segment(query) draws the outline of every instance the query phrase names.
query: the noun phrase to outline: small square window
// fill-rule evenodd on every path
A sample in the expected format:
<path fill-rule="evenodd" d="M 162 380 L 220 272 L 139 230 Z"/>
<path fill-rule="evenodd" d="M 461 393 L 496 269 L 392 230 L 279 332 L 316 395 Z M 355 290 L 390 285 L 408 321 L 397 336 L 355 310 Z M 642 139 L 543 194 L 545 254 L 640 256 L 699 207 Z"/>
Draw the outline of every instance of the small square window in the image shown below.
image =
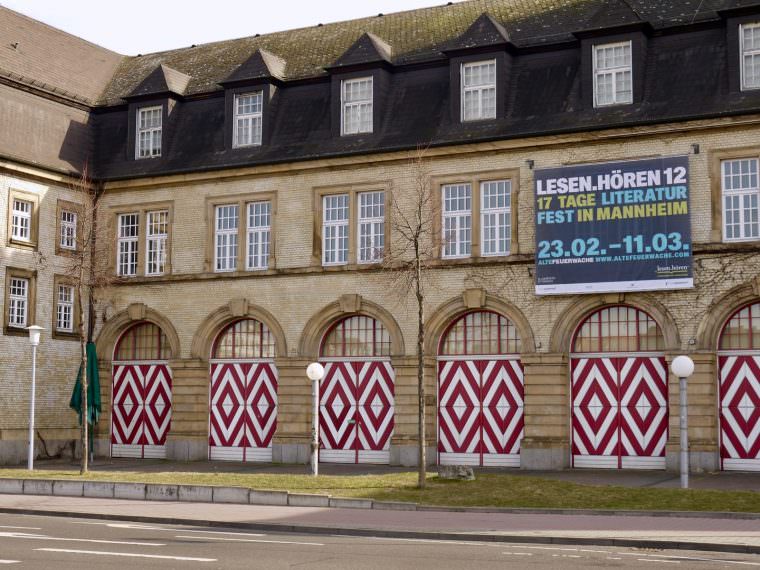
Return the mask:
<path fill-rule="evenodd" d="M 461 121 L 470 121 L 490 119 L 496 118 L 496 101 L 497 97 L 496 80 L 496 60 L 490 60 L 481 62 L 465 63 L 461 65 Z"/>
<path fill-rule="evenodd" d="M 593 46 L 594 94 L 594 106 L 599 107 L 615 105 L 629 104 L 633 103 L 632 70 L 632 41 Z"/>

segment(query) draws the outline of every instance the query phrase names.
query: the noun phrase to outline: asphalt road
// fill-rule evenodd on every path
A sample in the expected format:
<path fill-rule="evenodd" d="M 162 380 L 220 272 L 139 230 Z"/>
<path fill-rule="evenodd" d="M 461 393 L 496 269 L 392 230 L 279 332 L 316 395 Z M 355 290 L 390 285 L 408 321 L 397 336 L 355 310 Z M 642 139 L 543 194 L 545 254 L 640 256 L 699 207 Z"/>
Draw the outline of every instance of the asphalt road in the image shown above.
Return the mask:
<path fill-rule="evenodd" d="M 53 570 L 114 568 L 167 569 L 199 570 L 220 568 L 275 569 L 287 568 L 336 570 L 453 569 L 524 568 L 549 569 L 677 567 L 703 569 L 760 567 L 760 556 L 595 547 L 550 546 L 346 537 L 337 536 L 240 532 L 232 529 L 128 523 L 25 515 L 0 515 L 0 567 Z"/>

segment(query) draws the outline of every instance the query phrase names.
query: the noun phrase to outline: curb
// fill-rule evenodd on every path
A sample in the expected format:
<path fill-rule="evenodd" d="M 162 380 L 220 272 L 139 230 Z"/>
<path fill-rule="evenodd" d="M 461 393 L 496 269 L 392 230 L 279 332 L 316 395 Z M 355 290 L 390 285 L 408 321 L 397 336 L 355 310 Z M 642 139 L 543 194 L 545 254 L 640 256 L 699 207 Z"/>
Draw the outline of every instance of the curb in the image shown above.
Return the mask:
<path fill-rule="evenodd" d="M 698 511 L 666 511 L 530 508 L 470 507 L 454 507 L 423 505 L 415 503 L 383 501 L 361 498 L 345 498 L 328 495 L 300 493 L 281 491 L 201 485 L 125 483 L 74 480 L 24 479 L 0 478 L 0 494 L 101 498 L 152 501 L 264 505 L 377 510 L 495 514 L 653 517 L 678 518 L 701 518 L 735 520 L 760 520 L 760 513 L 746 513 Z"/>
<path fill-rule="evenodd" d="M 40 509 L 10 508 L 0 508 L 0 514 L 11 514 L 116 521 L 187 526 L 199 526 L 265 532 L 386 538 L 425 540 L 525 544 L 589 546 L 673 550 L 682 550 L 739 554 L 760 554 L 760 546 L 747 545 L 674 541 L 602 538 L 536 536 L 429 531 L 419 531 L 299 525 L 289 524 L 233 522 L 198 519 L 185 519 L 144 516 L 55 511 Z"/>

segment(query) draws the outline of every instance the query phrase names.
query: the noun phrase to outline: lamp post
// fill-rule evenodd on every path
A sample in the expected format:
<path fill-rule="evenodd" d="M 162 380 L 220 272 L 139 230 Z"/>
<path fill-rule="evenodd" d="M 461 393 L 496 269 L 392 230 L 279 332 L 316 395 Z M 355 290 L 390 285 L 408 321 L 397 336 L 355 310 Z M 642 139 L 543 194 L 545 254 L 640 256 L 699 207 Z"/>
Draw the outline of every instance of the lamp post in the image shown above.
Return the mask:
<path fill-rule="evenodd" d="M 319 429 L 319 382 L 324 376 L 324 368 L 319 362 L 314 362 L 308 366 L 306 372 L 307 376 L 312 383 L 312 430 L 311 453 L 311 473 L 314 477 L 318 475 L 318 453 L 319 441 L 318 437 Z"/>
<path fill-rule="evenodd" d="M 35 410 L 36 384 L 36 349 L 39 344 L 41 331 L 44 330 L 42 326 L 32 325 L 26 329 L 29 333 L 29 341 L 32 348 L 32 374 L 31 397 L 30 407 L 29 430 L 28 465 L 28 470 L 33 470 L 34 458 L 34 445 L 35 441 L 34 434 Z"/>
<path fill-rule="evenodd" d="M 694 363 L 692 359 L 687 356 L 682 355 L 675 358 L 671 365 L 671 370 L 679 379 L 680 411 L 680 480 L 682 489 L 687 489 L 689 485 L 689 462 L 688 439 L 688 411 L 687 388 L 687 379 L 694 373 Z"/>

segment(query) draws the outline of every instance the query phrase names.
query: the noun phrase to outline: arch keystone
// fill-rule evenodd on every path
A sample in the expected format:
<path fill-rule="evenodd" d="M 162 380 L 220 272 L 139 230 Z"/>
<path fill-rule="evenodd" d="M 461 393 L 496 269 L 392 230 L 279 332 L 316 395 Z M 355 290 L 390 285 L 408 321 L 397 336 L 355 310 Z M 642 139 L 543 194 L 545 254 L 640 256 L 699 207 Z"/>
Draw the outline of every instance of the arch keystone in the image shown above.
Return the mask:
<path fill-rule="evenodd" d="M 248 300 L 244 298 L 238 298 L 230 301 L 228 305 L 228 309 L 231 316 L 236 318 L 240 318 L 244 317 L 248 315 Z"/>
<path fill-rule="evenodd" d="M 361 311 L 362 303 L 362 299 L 361 295 L 355 294 L 345 294 L 340 296 L 339 300 L 340 310 L 344 313 L 357 313 Z"/>
<path fill-rule="evenodd" d="M 131 320 L 136 321 L 145 320 L 147 313 L 147 306 L 143 303 L 131 303 L 127 308 L 127 314 Z"/>
<path fill-rule="evenodd" d="M 480 288 L 471 288 L 473 289 L 468 289 L 463 292 L 462 297 L 464 305 L 467 309 L 479 309 L 485 307 L 486 301 L 486 292 Z"/>

